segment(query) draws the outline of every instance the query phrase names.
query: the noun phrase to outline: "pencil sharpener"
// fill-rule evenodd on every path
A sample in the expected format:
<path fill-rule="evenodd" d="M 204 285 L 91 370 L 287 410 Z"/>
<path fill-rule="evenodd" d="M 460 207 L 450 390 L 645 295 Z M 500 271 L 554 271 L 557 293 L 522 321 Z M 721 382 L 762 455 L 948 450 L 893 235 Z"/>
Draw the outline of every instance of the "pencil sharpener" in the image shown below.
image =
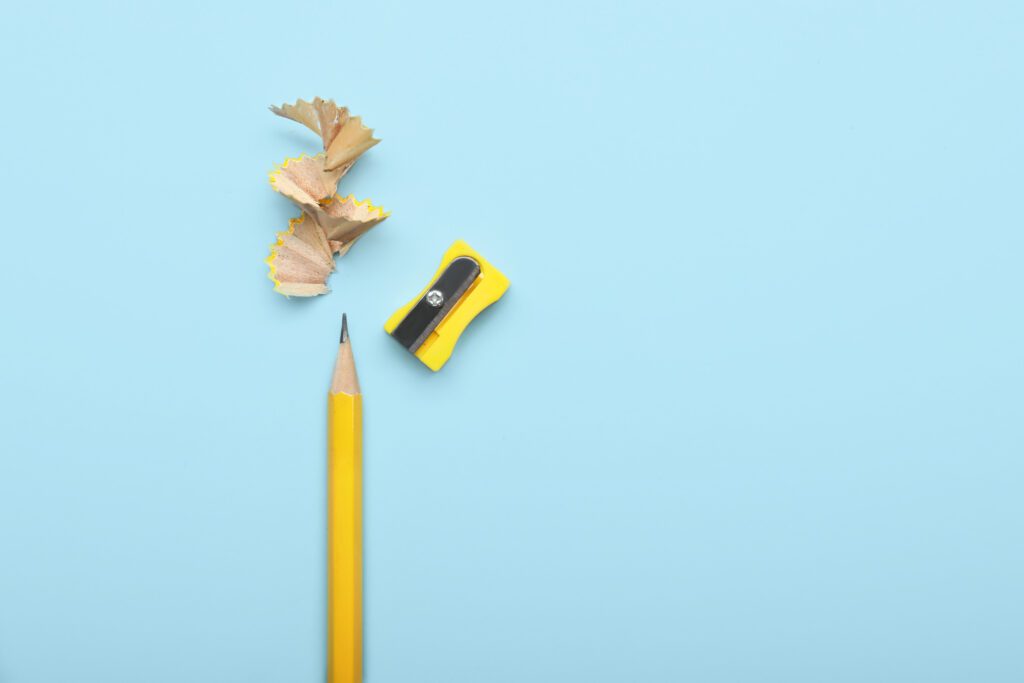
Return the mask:
<path fill-rule="evenodd" d="M 385 331 L 433 371 L 438 371 L 448 361 L 461 334 L 475 317 L 488 306 L 500 299 L 511 283 L 501 272 L 463 241 L 458 240 L 447 250 L 436 273 L 429 284 L 412 300 L 397 310 L 385 324 Z"/>

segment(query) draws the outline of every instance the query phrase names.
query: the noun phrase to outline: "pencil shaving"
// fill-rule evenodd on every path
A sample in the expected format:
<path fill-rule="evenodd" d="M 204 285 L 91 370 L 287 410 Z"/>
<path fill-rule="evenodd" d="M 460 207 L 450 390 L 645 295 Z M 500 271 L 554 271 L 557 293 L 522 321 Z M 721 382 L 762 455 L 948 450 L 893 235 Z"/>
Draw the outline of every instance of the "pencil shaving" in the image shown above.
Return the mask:
<path fill-rule="evenodd" d="M 269 277 L 275 284 L 275 291 L 290 296 L 314 296 L 327 293 L 326 279 L 334 269 L 334 256 L 343 257 L 363 234 L 390 215 L 367 200 L 358 203 L 351 195 L 343 199 L 335 193 L 339 181 L 365 151 L 379 142 L 372 130 L 363 125 L 360 117 L 351 117 L 347 108 L 317 97 L 311 102 L 299 99 L 296 103 L 270 107 L 275 114 L 299 122 L 322 137 L 324 153 L 288 159 L 269 174 L 271 187 L 295 203 L 304 213 L 290 222 L 288 230 L 278 233 L 267 262 L 270 267 Z"/>
<path fill-rule="evenodd" d="M 312 211 L 290 221 L 288 230 L 277 233 L 277 239 L 266 262 L 270 267 L 269 277 L 275 284 L 275 291 L 288 296 L 315 296 L 329 292 L 326 281 L 335 268 L 334 256 L 344 256 L 362 235 L 389 215 L 383 208 L 372 205 L 368 200 L 359 203 L 351 196 L 344 199 L 334 196 Z"/>
<path fill-rule="evenodd" d="M 366 151 L 380 142 L 378 139 L 373 138 L 373 131 L 362 124 L 361 117 L 351 117 L 339 130 L 327 149 L 327 159 L 325 167 L 329 169 L 334 169 L 353 162 Z"/>
<path fill-rule="evenodd" d="M 337 196 L 320 204 L 312 213 L 315 220 L 323 230 L 327 240 L 350 246 L 357 239 L 390 215 L 381 207 L 375 206 L 368 200 L 359 203 L 351 195 L 343 199 Z"/>
<path fill-rule="evenodd" d="M 270 173 L 270 183 L 273 188 L 296 203 L 301 208 L 314 207 L 321 201 L 328 199 L 334 195 L 340 178 L 348 171 L 352 164 L 345 165 L 329 172 L 324 168 L 325 154 L 319 154 L 312 157 L 303 156 L 293 159 L 288 159 Z"/>
<path fill-rule="evenodd" d="M 373 137 L 373 130 L 366 127 L 359 116 L 351 117 L 347 107 L 338 107 L 333 100 L 324 100 L 317 97 L 311 102 L 300 99 L 294 104 L 284 104 L 279 107 L 271 105 L 271 110 L 276 114 L 300 123 L 321 136 L 323 148 L 326 153 L 326 170 L 334 170 L 346 164 L 351 164 L 368 149 L 381 141 Z"/>
<path fill-rule="evenodd" d="M 308 215 L 304 214 L 297 218 L 290 220 L 288 230 L 277 233 L 277 240 L 265 262 L 270 266 L 269 278 L 274 282 L 276 291 L 287 296 L 300 296 L 305 297 L 323 294 L 329 291 L 325 284 L 328 276 L 334 269 L 333 249 L 326 239 L 322 230 Z"/>

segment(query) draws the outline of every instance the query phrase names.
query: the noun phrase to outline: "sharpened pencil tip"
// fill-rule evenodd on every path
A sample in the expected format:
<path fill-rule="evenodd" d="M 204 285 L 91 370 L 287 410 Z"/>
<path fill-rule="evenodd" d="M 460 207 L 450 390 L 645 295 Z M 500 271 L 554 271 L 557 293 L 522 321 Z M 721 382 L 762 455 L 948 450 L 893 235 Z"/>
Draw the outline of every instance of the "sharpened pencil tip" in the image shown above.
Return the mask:
<path fill-rule="evenodd" d="M 343 313 L 340 339 L 340 343 L 345 343 L 348 339 L 347 318 L 347 314 Z"/>

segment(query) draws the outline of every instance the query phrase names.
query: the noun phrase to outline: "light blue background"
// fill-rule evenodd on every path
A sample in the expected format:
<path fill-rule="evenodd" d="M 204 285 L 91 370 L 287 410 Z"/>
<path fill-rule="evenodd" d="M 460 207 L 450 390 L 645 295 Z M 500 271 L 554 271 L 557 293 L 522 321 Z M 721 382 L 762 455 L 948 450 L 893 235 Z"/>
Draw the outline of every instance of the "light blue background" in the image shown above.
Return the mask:
<path fill-rule="evenodd" d="M 6 10 L 0 31 L 3 93 L 3 310 L 0 487 L 0 680 L 4 683 L 321 682 L 324 668 L 324 398 L 342 310 L 348 311 L 366 397 L 366 672 L 370 683 L 1024 681 L 1024 463 L 1022 21 L 1020 3 L 621 2 L 207 3 L 24 3 Z M 267 105 L 320 94 L 351 105 L 382 137 L 340 188 L 394 211 L 342 261 L 326 298 L 288 301 L 273 292 L 262 259 L 294 209 L 265 182 L 272 164 L 318 147 L 314 135 L 267 112 Z M 442 373 L 430 374 L 381 331 L 386 316 L 427 281 L 448 243 L 462 236 L 510 275 L 509 295 L 476 321 Z"/>

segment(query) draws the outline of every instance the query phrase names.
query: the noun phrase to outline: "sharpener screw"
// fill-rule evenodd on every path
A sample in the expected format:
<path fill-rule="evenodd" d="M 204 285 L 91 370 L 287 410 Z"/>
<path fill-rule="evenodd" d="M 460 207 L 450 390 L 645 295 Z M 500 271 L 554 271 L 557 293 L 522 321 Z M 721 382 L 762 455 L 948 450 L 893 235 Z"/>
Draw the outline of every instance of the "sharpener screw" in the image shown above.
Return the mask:
<path fill-rule="evenodd" d="M 440 307 L 444 302 L 444 295 L 440 291 L 435 289 L 428 292 L 425 298 L 428 304 L 434 307 Z"/>

